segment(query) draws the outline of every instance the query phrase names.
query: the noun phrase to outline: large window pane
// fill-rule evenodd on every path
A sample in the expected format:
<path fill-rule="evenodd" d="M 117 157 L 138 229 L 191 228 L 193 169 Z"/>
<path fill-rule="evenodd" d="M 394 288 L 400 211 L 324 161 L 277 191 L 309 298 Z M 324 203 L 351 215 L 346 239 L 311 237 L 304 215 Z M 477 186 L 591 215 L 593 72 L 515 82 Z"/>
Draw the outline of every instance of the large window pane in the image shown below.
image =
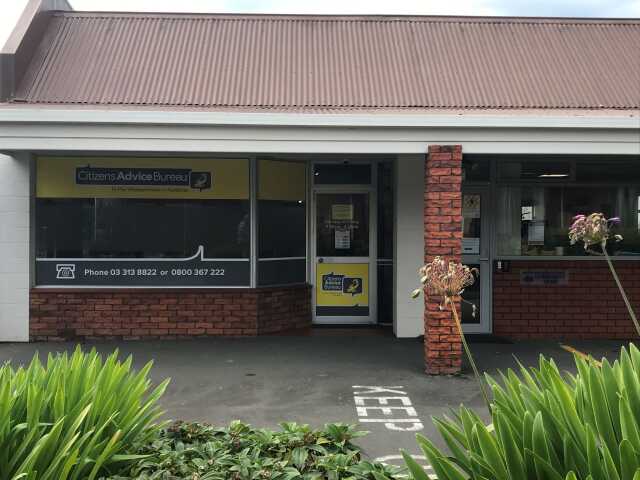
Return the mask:
<path fill-rule="evenodd" d="M 258 285 L 269 285 L 293 283 L 303 283 L 306 279 L 306 167 L 304 163 L 272 160 L 260 160 L 258 166 L 258 251 L 259 255 L 258 270 Z"/>
<path fill-rule="evenodd" d="M 615 255 L 640 255 L 640 239 L 638 211 L 640 195 L 640 186 L 583 187 L 577 186 L 556 187 L 544 186 L 501 186 L 498 190 L 497 241 L 498 255 L 549 256 L 584 255 L 584 248 L 579 245 L 570 246 L 567 234 L 573 218 L 576 214 L 588 214 L 594 212 L 602 212 L 608 217 L 619 216 L 623 223 L 616 231 L 624 236 L 624 241 L 620 243 L 610 242 L 610 252 Z"/>
<path fill-rule="evenodd" d="M 249 261 L 251 230 L 249 191 L 249 165 L 247 159 L 96 157 L 41 157 L 37 159 L 36 204 L 36 279 L 39 284 L 97 286 L 121 285 L 182 286 L 248 286 L 250 281 Z"/>
<path fill-rule="evenodd" d="M 204 256 L 219 258 L 245 258 L 249 256 L 250 225 L 249 218 L 249 202 L 238 200 L 201 200 L 89 199 L 37 199 L 36 208 L 37 255 L 41 258 L 183 258 L 193 256 L 200 246 L 204 246 Z"/>

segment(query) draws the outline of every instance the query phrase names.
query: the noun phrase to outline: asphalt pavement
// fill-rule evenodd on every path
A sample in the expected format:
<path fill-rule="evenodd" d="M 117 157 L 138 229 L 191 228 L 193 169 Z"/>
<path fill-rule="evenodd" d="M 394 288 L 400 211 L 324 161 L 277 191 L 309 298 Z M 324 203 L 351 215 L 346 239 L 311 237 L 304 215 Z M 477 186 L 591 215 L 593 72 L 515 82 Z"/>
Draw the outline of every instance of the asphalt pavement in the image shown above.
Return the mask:
<path fill-rule="evenodd" d="M 358 441 L 369 457 L 396 462 L 401 448 L 420 456 L 414 434 L 420 433 L 442 444 L 431 421 L 432 416 L 441 416 L 462 403 L 486 415 L 479 389 L 471 375 L 436 377 L 425 375 L 422 342 L 418 339 L 397 339 L 390 336 L 363 336 L 351 333 L 343 335 L 319 336 L 270 336 L 254 338 L 217 338 L 177 341 L 106 342 L 82 344 L 84 348 L 94 347 L 106 355 L 118 347 L 122 355 L 133 355 L 135 365 L 139 367 L 151 359 L 155 362 L 152 374 L 154 382 L 170 377 L 171 383 L 161 402 L 168 418 L 205 422 L 221 425 L 236 419 L 261 427 L 276 427 L 282 421 L 294 421 L 318 426 L 330 422 L 358 423 L 361 429 L 372 432 Z M 520 342 L 516 343 L 473 343 L 472 347 L 480 369 L 491 373 L 516 365 L 516 357 L 526 365 L 535 364 L 540 353 L 554 357 L 562 369 L 572 370 L 572 356 L 560 349 L 558 342 Z M 32 343 L 28 344 L 0 344 L 0 362 L 10 361 L 15 364 L 28 362 L 37 350 L 43 358 L 47 353 L 75 348 L 75 343 Z M 598 357 L 616 355 L 622 342 L 608 341 L 568 342 L 574 347 Z"/>

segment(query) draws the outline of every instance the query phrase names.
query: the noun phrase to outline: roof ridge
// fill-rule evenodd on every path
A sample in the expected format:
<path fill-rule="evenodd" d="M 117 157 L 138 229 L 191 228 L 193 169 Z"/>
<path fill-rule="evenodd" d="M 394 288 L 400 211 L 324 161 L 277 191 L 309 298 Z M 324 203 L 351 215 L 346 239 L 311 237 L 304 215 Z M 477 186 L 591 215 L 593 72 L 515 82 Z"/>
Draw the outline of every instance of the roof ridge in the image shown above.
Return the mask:
<path fill-rule="evenodd" d="M 581 17 L 493 16 L 453 16 L 431 15 L 353 14 L 291 14 L 233 13 L 197 12 L 145 12 L 107 11 L 56 11 L 55 16 L 83 18 L 116 18 L 121 19 L 141 17 L 146 18 L 208 18 L 229 21 L 240 21 L 252 19 L 259 20 L 282 21 L 365 22 L 391 22 L 450 23 L 483 24 L 502 24 L 545 25 L 549 24 L 564 25 L 601 25 L 640 24 L 640 18 L 631 18 Z"/>

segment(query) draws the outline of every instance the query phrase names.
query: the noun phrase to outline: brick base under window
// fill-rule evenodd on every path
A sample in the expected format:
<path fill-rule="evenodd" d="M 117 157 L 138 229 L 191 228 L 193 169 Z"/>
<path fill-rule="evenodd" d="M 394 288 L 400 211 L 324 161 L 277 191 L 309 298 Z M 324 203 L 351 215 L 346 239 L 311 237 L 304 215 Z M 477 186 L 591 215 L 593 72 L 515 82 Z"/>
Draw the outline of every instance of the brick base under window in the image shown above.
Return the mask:
<path fill-rule="evenodd" d="M 104 339 L 120 338 L 125 339 L 159 338 L 170 339 L 203 336 L 249 336 L 305 328 L 311 326 L 311 295 L 309 286 L 295 286 L 252 289 L 148 290 L 70 290 L 34 289 L 30 292 L 30 337 L 31 341 L 48 340 Z"/>
<path fill-rule="evenodd" d="M 637 337 L 633 324 L 607 265 L 603 260 L 583 260 L 579 261 L 512 261 L 510 271 L 506 273 L 495 273 L 493 280 L 493 331 L 495 335 L 513 339 L 629 339 Z M 640 261 L 614 261 L 615 266 L 636 313 L 640 313 Z M 537 271 L 567 271 L 569 280 L 566 285 L 531 286 L 523 285 L 521 281 L 522 270 Z"/>

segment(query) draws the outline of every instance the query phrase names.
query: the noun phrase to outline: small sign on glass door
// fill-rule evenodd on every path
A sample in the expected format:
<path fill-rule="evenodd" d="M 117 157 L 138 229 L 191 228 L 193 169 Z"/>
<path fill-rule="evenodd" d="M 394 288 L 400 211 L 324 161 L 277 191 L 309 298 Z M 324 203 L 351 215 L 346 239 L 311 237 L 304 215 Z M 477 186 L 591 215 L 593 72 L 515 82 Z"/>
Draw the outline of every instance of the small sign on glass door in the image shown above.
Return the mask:
<path fill-rule="evenodd" d="M 354 217 L 353 204 L 333 204 L 331 212 L 331 219 L 341 221 L 352 221 Z"/>
<path fill-rule="evenodd" d="M 346 229 L 336 229 L 334 235 L 334 246 L 336 250 L 343 250 L 351 248 L 351 239 L 350 230 Z"/>

